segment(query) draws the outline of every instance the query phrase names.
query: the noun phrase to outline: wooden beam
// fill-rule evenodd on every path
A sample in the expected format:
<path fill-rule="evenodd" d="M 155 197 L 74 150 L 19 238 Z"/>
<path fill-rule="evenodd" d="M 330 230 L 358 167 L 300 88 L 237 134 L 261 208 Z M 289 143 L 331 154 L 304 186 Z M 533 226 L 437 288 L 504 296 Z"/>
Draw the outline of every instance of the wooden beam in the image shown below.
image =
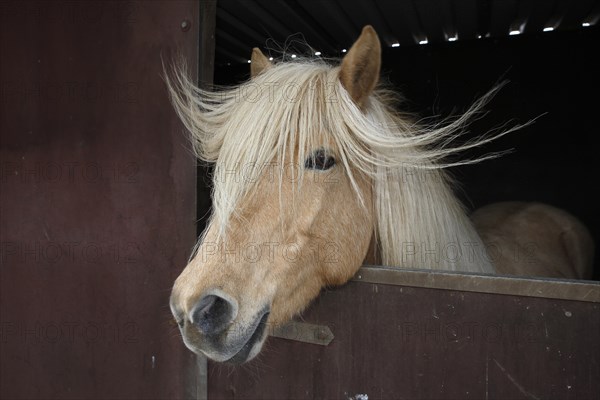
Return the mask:
<path fill-rule="evenodd" d="M 412 45 L 417 43 L 426 36 L 419 22 L 417 13 L 412 2 L 398 1 L 379 1 L 378 4 L 386 21 L 391 28 L 393 34 L 401 45 Z"/>
<path fill-rule="evenodd" d="M 503 37 L 508 35 L 516 16 L 516 11 L 517 7 L 516 0 L 493 0 L 491 6 L 491 14 L 490 33 L 492 37 Z"/>
<path fill-rule="evenodd" d="M 469 39 L 475 39 L 477 36 L 477 23 L 478 15 L 477 10 L 480 3 L 476 0 L 458 0 L 453 2 L 454 19 L 456 30 L 460 40 Z"/>
<path fill-rule="evenodd" d="M 199 80 L 200 87 L 208 87 L 212 85 L 214 76 L 215 44 L 216 20 L 216 16 L 217 0 L 203 0 L 199 2 L 200 8 L 200 38 L 198 74 Z"/>

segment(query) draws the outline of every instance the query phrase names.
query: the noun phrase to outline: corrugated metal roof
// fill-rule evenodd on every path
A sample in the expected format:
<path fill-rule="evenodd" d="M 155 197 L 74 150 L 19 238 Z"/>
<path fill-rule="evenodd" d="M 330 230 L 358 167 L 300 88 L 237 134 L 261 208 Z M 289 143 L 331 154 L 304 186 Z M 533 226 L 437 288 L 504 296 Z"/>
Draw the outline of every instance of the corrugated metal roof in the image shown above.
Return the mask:
<path fill-rule="evenodd" d="M 324 56 L 339 56 L 345 48 L 351 45 L 364 25 L 373 24 L 384 45 L 394 47 L 436 43 L 447 41 L 502 37 L 512 34 L 535 34 L 548 30 L 567 30 L 580 29 L 587 24 L 595 25 L 600 17 L 600 0 L 337 0 L 217 0 L 216 65 L 247 62 L 252 47 L 261 47 L 268 52 L 281 46 L 305 41 Z"/>

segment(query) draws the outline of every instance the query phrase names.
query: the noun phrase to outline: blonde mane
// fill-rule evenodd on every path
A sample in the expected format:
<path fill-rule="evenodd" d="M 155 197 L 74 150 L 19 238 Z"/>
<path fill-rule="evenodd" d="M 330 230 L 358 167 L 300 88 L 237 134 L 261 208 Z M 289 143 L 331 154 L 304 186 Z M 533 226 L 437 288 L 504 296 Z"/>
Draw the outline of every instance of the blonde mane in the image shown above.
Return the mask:
<path fill-rule="evenodd" d="M 483 106 L 498 88 L 484 96 L 462 115 L 445 124 L 431 125 L 416 124 L 411 117 L 399 114 L 395 109 L 395 97 L 390 91 L 378 88 L 360 110 L 339 81 L 339 68 L 321 61 L 300 60 L 293 62 L 276 64 L 253 79 L 233 88 L 210 91 L 200 89 L 191 82 L 184 68 L 179 67 L 166 80 L 177 113 L 191 134 L 197 157 L 206 162 L 215 163 L 212 222 L 218 224 L 221 235 L 226 236 L 228 222 L 242 198 L 253 195 L 257 189 L 256 178 L 275 162 L 276 166 L 285 166 L 297 160 L 304 160 L 320 143 L 334 143 L 341 163 L 361 202 L 372 201 L 375 209 L 374 234 L 383 265 L 492 273 L 494 269 L 482 242 L 452 191 L 449 178 L 443 169 L 451 166 L 469 164 L 497 156 L 492 154 L 469 160 L 449 160 L 449 156 L 486 143 L 517 128 L 510 129 L 456 145 L 454 140 L 462 134 L 467 123 L 480 113 Z M 371 177 L 373 184 L 373 199 L 364 199 L 357 186 L 356 173 Z M 297 182 L 302 182 L 303 168 L 292 168 Z M 283 179 L 285 168 L 278 168 L 278 179 Z"/>

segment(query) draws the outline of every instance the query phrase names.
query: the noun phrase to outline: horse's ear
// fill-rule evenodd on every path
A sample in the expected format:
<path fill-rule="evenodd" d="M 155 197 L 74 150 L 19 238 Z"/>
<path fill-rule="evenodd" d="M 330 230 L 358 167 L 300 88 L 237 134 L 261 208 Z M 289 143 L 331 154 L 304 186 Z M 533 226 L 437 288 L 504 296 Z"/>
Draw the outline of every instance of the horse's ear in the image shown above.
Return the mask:
<path fill-rule="evenodd" d="M 270 68 L 273 65 L 261 51 L 260 49 L 255 47 L 252 51 L 251 60 L 251 78 L 255 77 L 262 72 Z"/>
<path fill-rule="evenodd" d="M 371 93 L 377 84 L 379 77 L 381 62 L 381 47 L 379 39 L 375 31 L 372 26 L 368 25 L 363 28 L 361 34 L 343 59 L 341 64 L 340 77 L 341 82 L 358 106 L 362 106 L 364 102 Z"/>

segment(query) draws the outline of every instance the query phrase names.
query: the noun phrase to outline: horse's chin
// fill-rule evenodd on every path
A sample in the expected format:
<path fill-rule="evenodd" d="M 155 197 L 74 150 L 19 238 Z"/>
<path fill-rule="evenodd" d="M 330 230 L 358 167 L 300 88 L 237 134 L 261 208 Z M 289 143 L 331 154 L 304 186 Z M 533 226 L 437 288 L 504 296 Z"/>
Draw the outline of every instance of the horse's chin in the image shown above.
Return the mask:
<path fill-rule="evenodd" d="M 267 311 L 260 319 L 253 332 L 239 351 L 232 357 L 224 362 L 237 365 L 249 361 L 259 353 L 264 343 L 268 333 L 266 328 L 269 315 Z"/>
<path fill-rule="evenodd" d="M 209 346 L 198 345 L 186 339 L 186 335 L 183 335 L 184 342 L 188 348 L 197 354 L 205 356 L 214 361 L 237 365 L 250 361 L 253 358 L 259 353 L 268 335 L 267 328 L 267 324 L 270 312 L 266 310 L 257 316 L 251 324 L 238 330 L 238 332 L 232 331 L 223 338 L 225 342 L 217 343 L 213 343 Z M 246 334 L 240 335 L 241 331 Z M 234 325 L 231 329 L 236 329 Z M 229 336 L 229 341 L 225 338 Z"/>

